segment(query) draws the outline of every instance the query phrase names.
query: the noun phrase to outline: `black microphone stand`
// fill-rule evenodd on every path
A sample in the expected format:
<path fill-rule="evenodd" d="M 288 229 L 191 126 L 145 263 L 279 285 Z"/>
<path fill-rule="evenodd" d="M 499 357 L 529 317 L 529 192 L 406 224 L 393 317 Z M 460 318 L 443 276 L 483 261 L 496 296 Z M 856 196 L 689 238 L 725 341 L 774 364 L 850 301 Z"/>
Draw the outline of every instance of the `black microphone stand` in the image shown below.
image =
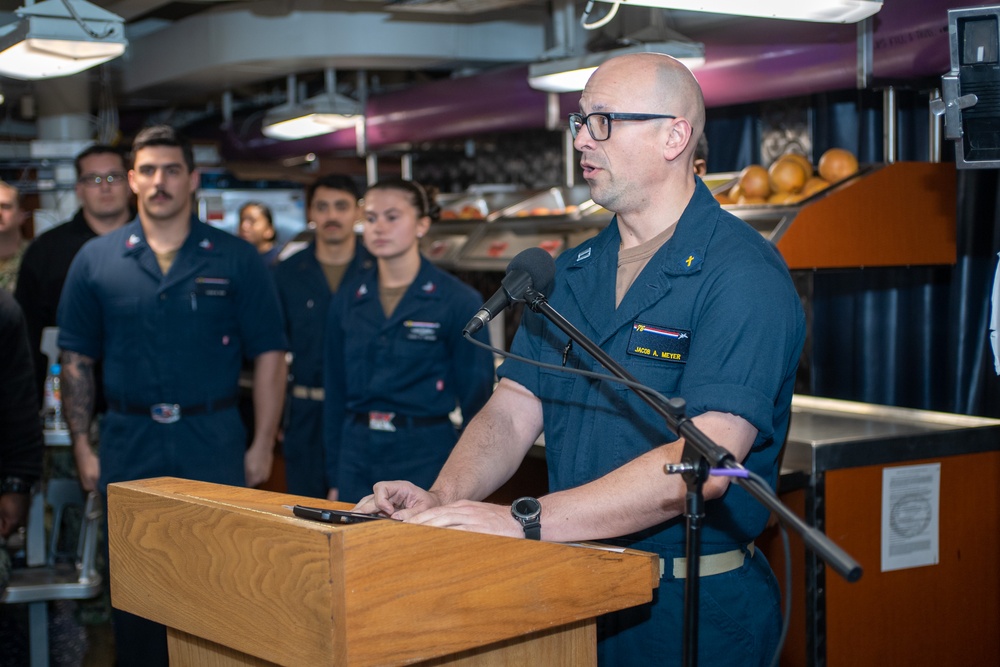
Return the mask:
<path fill-rule="evenodd" d="M 732 454 L 703 433 L 685 414 L 686 405 L 682 398 L 669 398 L 665 403 L 657 396 L 637 386 L 630 386 L 632 390 L 666 420 L 669 429 L 676 435 L 685 439 L 681 465 L 666 465 L 666 473 L 680 472 L 687 486 L 685 501 L 686 537 L 686 572 L 684 599 L 683 664 L 693 667 L 697 665 L 701 539 L 704 504 L 703 487 L 711 468 L 742 469 Z M 777 499 L 770 489 L 749 478 L 734 477 L 737 483 L 802 537 L 807 546 L 820 556 L 837 572 L 849 582 L 856 581 L 862 574 L 861 566 L 823 533 L 806 524 Z M 542 314 L 616 377 L 638 385 L 639 381 L 547 303 L 546 296 L 529 287 L 524 294 L 524 302 L 534 312 Z"/>

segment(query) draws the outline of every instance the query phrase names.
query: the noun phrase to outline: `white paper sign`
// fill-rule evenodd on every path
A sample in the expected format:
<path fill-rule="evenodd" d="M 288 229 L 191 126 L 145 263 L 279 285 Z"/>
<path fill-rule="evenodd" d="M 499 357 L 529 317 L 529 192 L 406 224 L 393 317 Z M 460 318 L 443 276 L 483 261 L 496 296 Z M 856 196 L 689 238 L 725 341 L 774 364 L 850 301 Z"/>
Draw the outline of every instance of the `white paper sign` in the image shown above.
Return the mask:
<path fill-rule="evenodd" d="M 883 468 L 882 484 L 881 572 L 937 564 L 939 557 L 940 463 L 921 465 Z"/>

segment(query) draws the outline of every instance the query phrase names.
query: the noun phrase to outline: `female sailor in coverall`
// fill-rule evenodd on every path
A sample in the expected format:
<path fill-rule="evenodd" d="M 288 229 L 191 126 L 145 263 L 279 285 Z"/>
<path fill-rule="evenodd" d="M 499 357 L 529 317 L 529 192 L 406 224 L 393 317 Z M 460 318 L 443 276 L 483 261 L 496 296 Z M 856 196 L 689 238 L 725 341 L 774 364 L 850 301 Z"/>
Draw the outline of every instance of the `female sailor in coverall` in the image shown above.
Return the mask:
<path fill-rule="evenodd" d="M 364 243 L 376 259 L 376 266 L 339 290 L 330 305 L 326 336 L 324 425 L 329 497 L 353 503 L 369 493 L 374 483 L 386 479 L 407 479 L 426 487 L 432 483 L 457 440 L 457 429 L 448 416 L 458 405 L 466 424 L 490 397 L 494 376 L 492 354 L 462 338 L 462 327 L 483 303 L 479 293 L 421 257 L 418 243 L 440 211 L 431 193 L 414 181 L 394 180 L 373 185 L 365 195 Z M 488 341 L 485 329 L 476 335 L 484 342 Z"/>

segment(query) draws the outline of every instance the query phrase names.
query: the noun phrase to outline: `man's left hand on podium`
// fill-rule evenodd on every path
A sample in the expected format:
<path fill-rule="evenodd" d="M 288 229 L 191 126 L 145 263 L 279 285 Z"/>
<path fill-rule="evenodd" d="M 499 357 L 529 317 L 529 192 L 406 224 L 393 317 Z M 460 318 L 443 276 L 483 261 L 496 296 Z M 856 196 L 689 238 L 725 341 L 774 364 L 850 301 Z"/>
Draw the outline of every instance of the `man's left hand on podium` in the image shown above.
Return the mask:
<path fill-rule="evenodd" d="M 511 516 L 510 506 L 463 500 L 450 504 L 431 508 L 410 518 L 407 522 L 416 524 L 448 528 L 513 537 L 524 537 L 524 528 Z"/>

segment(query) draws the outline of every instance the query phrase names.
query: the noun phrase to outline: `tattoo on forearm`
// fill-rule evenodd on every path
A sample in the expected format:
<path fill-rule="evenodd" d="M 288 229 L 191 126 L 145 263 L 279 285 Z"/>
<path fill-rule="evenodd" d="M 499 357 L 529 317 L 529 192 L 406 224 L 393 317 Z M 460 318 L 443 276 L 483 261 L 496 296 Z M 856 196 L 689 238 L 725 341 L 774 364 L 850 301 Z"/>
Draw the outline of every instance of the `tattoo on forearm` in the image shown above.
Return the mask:
<path fill-rule="evenodd" d="M 62 357 L 63 361 L 61 374 L 63 407 L 72 438 L 88 434 L 93 413 L 95 393 L 94 360 L 79 353 L 64 351 Z"/>

